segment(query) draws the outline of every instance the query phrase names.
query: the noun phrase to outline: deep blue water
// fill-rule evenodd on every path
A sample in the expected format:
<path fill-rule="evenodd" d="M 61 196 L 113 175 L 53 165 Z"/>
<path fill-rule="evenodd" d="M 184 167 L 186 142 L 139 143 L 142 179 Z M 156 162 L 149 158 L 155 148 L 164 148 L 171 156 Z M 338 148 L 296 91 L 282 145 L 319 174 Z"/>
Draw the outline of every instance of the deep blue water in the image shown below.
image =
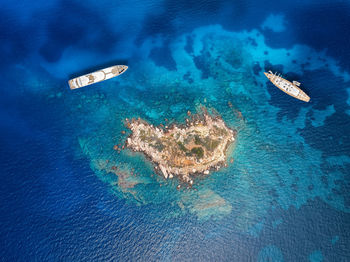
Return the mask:
<path fill-rule="evenodd" d="M 347 47 L 350 34 L 350 4 L 345 1 L 215 1 L 189 0 L 139 1 L 17 1 L 1 0 L 0 5 L 0 68 L 1 72 L 0 99 L 0 189 L 0 255 L 1 261 L 319 261 L 350 261 L 350 52 Z M 238 130 L 236 145 L 230 154 L 235 162 L 205 178 L 197 178 L 193 190 L 176 190 L 177 179 L 167 180 L 155 174 L 152 165 L 141 155 L 125 150 L 118 154 L 113 150 L 113 145 L 124 142 L 128 134 L 122 134 L 124 118 L 141 117 L 154 124 L 185 121 L 187 109 L 194 113 L 200 105 L 215 109 L 231 127 Z M 74 91 L 69 90 L 67 79 L 113 64 L 128 64 L 129 70 L 118 78 Z M 287 96 L 269 83 L 262 72 L 269 69 L 281 72 L 287 79 L 301 81 L 303 90 L 311 97 L 310 103 L 304 103 Z M 113 165 L 120 167 L 127 175 L 126 182 L 133 184 L 130 188 L 121 186 L 120 178 L 108 172 Z M 242 113 L 244 120 L 237 118 L 238 110 Z M 129 176 L 133 169 L 137 176 Z"/>

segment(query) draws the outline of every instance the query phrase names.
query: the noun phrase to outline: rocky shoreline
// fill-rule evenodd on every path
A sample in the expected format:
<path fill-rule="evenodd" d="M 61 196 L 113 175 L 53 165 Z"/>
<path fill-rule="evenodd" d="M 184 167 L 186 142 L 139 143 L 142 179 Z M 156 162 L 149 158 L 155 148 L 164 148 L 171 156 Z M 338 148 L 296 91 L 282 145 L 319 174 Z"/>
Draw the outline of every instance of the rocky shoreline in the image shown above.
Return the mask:
<path fill-rule="evenodd" d="M 170 127 L 161 125 L 156 127 L 144 120 L 140 119 L 126 119 L 126 126 L 132 131 L 131 135 L 127 138 L 126 146 L 134 151 L 144 153 L 155 165 L 155 170 L 167 179 L 175 176 L 190 185 L 194 184 L 191 176 L 198 174 L 208 175 L 210 171 L 219 169 L 226 164 L 228 147 L 235 141 L 236 131 L 227 127 L 221 116 L 213 116 L 203 107 L 200 113 L 192 115 L 188 110 L 187 114 L 186 125 L 180 125 L 172 124 Z"/>

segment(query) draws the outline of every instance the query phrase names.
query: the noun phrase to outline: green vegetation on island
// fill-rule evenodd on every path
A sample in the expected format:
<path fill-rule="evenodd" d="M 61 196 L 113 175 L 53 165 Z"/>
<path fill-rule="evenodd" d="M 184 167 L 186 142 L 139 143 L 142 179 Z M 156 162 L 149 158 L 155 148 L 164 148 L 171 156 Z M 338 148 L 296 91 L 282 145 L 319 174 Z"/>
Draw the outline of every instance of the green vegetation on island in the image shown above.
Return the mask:
<path fill-rule="evenodd" d="M 229 145 L 233 143 L 235 135 L 235 131 L 227 127 L 224 121 L 218 116 L 213 116 L 207 112 L 206 108 L 202 108 L 202 112 L 194 115 L 188 114 L 191 118 L 186 120 L 186 125 L 174 125 L 170 128 L 166 127 L 155 127 L 143 120 L 137 119 L 127 120 L 127 126 L 131 129 L 132 133 L 127 140 L 126 145 L 133 150 L 143 152 L 156 166 L 156 170 L 163 174 L 165 178 L 170 178 L 177 176 L 186 182 L 192 183 L 191 175 L 198 173 L 209 174 L 210 169 L 218 169 L 226 162 L 226 152 Z"/>

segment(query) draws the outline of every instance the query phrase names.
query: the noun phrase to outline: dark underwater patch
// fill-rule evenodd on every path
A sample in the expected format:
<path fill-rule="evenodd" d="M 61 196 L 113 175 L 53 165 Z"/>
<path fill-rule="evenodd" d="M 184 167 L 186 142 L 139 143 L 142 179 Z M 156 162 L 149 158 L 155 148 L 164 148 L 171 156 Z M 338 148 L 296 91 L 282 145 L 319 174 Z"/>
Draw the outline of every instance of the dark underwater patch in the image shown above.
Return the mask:
<path fill-rule="evenodd" d="M 206 79 L 209 77 L 210 73 L 209 65 L 207 63 L 207 58 L 205 58 L 210 56 L 210 53 L 206 52 L 204 53 L 206 54 L 202 54 L 198 56 L 193 56 L 193 60 L 196 66 L 200 71 L 201 69 L 201 77 L 202 79 Z M 204 57 L 205 55 L 206 57 Z"/>
<path fill-rule="evenodd" d="M 157 47 L 152 49 L 149 56 L 155 63 L 155 64 L 159 66 L 163 66 L 169 70 L 176 70 L 176 64 L 172 56 L 171 51 L 169 45 L 169 41 L 166 41 L 162 47 Z"/>
<path fill-rule="evenodd" d="M 186 44 L 184 48 L 187 53 L 192 54 L 193 52 L 193 37 L 191 36 L 187 36 L 186 39 Z"/>
<path fill-rule="evenodd" d="M 191 76 L 191 73 L 189 72 L 187 72 L 183 77 L 184 80 L 187 80 L 191 85 L 194 81 Z"/>
<path fill-rule="evenodd" d="M 258 76 L 259 75 L 261 74 L 262 70 L 262 69 L 259 64 L 260 63 L 255 63 L 253 66 L 253 70 L 254 74 Z"/>

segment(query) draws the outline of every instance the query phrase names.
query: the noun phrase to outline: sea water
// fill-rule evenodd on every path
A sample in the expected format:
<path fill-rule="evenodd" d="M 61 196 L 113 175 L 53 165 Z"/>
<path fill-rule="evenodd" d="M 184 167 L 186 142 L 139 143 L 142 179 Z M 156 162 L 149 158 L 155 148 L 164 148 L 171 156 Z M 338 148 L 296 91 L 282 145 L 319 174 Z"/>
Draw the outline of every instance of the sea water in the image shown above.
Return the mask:
<path fill-rule="evenodd" d="M 1 2 L 1 93 L 0 97 L 1 153 L 1 259 L 5 261 L 150 261 L 348 261 L 350 257 L 350 191 L 350 122 L 349 51 L 345 48 L 350 25 L 350 4 L 340 1 L 292 1 L 259 3 L 255 1 L 135 1 L 89 1 Z M 176 189 L 179 182 L 176 178 L 167 180 L 155 172 L 153 164 L 143 155 L 126 149 L 119 153 L 113 149 L 114 145 L 122 145 L 130 133 L 125 126 L 125 118 L 139 117 L 155 125 L 184 124 L 188 111 L 196 113 L 201 106 L 217 111 L 230 128 L 238 130 L 236 142 L 228 151 L 228 167 L 195 179 L 193 189 Z M 117 78 L 73 91 L 68 88 L 68 79 L 114 64 L 126 64 L 130 69 Z M 288 96 L 272 85 L 262 73 L 269 70 L 281 72 L 286 79 L 302 82 L 301 88 L 312 98 L 308 104 Z M 124 174 L 119 176 L 109 172 L 114 165 Z"/>

